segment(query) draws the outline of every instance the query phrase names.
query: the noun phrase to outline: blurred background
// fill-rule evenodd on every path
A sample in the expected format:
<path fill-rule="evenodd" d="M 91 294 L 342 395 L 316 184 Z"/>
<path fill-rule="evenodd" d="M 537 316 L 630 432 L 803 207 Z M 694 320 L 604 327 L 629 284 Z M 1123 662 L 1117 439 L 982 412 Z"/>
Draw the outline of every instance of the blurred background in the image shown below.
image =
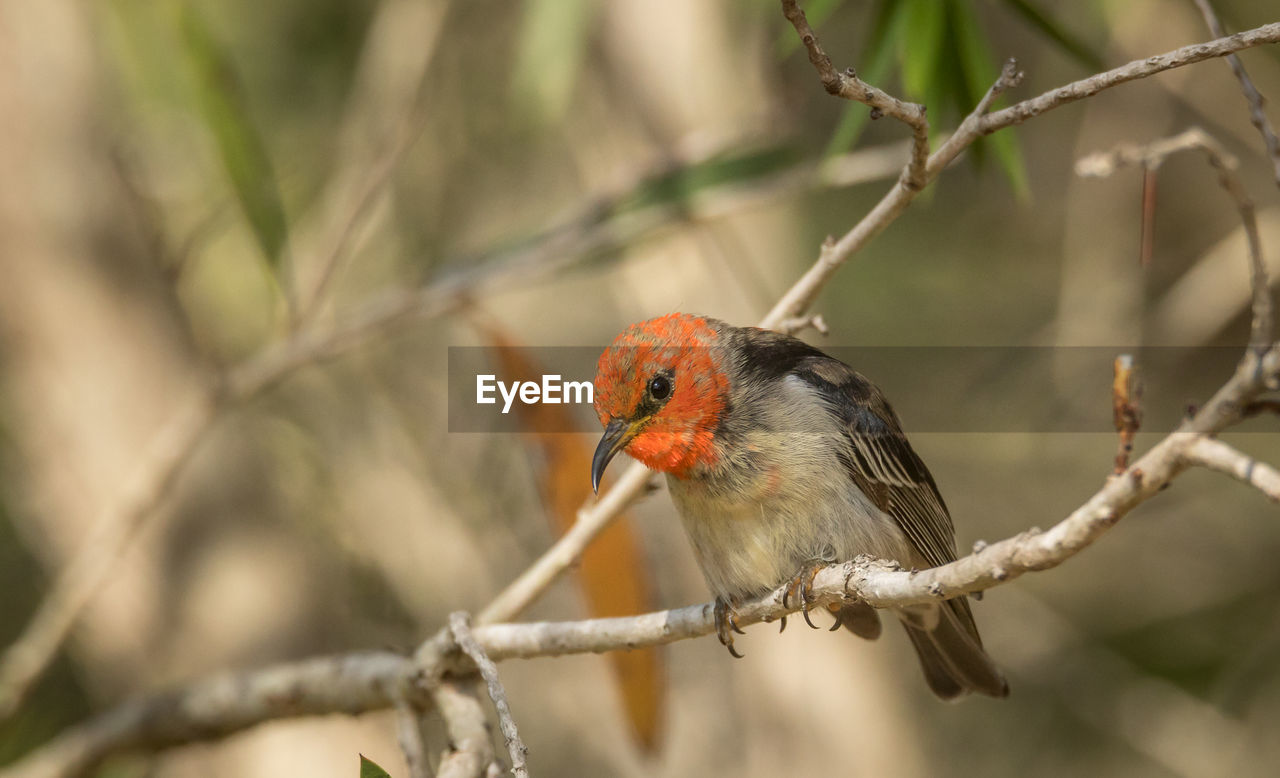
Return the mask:
<path fill-rule="evenodd" d="M 551 420 L 527 416 L 528 433 L 448 431 L 448 346 L 494 346 L 497 371 L 537 370 L 526 347 L 602 347 L 628 323 L 681 309 L 752 324 L 814 259 L 824 236 L 843 233 L 885 193 L 905 157 L 905 128 L 827 96 L 773 0 L 314 0 L 46 1 L 0 3 L 0 644 L 10 644 L 168 421 L 215 375 L 303 332 L 326 331 L 401 304 L 406 311 L 215 414 L 140 535 L 93 598 L 49 674 L 0 733 L 0 765 L 113 702 L 215 672 L 355 648 L 410 648 L 458 609 L 478 610 L 552 543 L 589 489 L 585 465 L 598 426 L 585 408 Z M 1280 520 L 1262 495 L 1214 473 L 1190 472 L 1065 566 L 993 590 L 974 607 L 989 650 L 1009 672 L 1011 698 L 941 704 L 928 693 L 900 629 L 871 644 L 798 626 L 749 628 L 736 662 L 711 638 L 684 642 L 625 665 L 597 655 L 502 663 L 501 670 L 535 775 L 1265 775 L 1280 762 Z M 1058 521 L 1103 484 L 1117 447 L 1108 430 L 1110 353 L 1142 346 L 1237 346 L 1247 339 L 1247 273 L 1239 218 L 1201 158 L 1177 157 L 1159 169 L 1151 264 L 1140 266 L 1141 174 L 1078 180 L 1071 167 L 1081 155 L 1202 126 L 1240 157 L 1274 275 L 1280 266 L 1280 196 L 1237 84 L 1221 60 L 1139 81 L 1040 117 L 972 151 L 840 273 L 816 303 L 831 332 L 804 336 L 820 346 L 1095 347 L 1101 366 L 1065 359 L 1047 389 L 1017 392 L 1018 349 L 983 372 L 972 394 L 906 370 L 874 374 L 906 422 L 981 398 L 1034 414 L 1069 408 L 1102 421 L 1080 431 L 923 429 L 912 437 L 953 510 L 960 549 Z M 1010 55 L 1027 74 L 1016 100 L 1118 64 L 1211 37 L 1189 0 L 1055 4 L 1036 0 L 814 1 L 804 5 L 837 65 L 928 106 L 935 133 L 953 127 Z M 390 714 L 275 722 L 218 742 L 104 764 L 102 776 L 355 776 L 358 752 L 405 776 Z M 637 504 L 598 560 L 560 582 L 522 618 L 560 619 L 688 605 L 708 598 L 668 499 L 660 492 Z M 1205 364 L 1193 352 L 1145 386 L 1150 402 L 1192 404 L 1229 375 L 1230 359 Z M 1274 419 L 1256 419 L 1227 439 L 1257 457 L 1280 462 Z M 1228 32 L 1277 21 L 1274 2 L 1219 0 Z M 1280 52 L 1274 46 L 1241 55 L 1262 94 L 1280 100 Z M 1172 424 L 1167 418 L 1138 436 L 1139 452 Z M 547 434 L 554 424 L 581 424 L 581 434 Z M 433 289 L 411 305 L 397 292 Z"/>

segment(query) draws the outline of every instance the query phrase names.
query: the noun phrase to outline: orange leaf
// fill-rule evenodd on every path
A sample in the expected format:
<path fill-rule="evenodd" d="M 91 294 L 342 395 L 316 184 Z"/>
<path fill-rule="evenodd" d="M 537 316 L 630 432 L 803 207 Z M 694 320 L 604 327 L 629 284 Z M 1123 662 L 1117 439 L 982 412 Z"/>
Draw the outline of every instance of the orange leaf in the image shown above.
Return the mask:
<path fill-rule="evenodd" d="M 583 446 L 578 436 L 564 432 L 580 427 L 564 405 L 515 403 L 513 408 L 522 426 L 531 434 L 545 469 L 540 485 L 544 502 L 560 533 L 565 531 L 574 523 L 578 509 L 590 496 L 590 470 L 592 450 Z M 622 514 L 585 550 L 576 574 L 592 617 L 627 616 L 654 610 L 650 571 L 628 515 Z M 646 751 L 654 751 L 659 744 L 665 696 L 665 682 L 661 647 L 609 652 L 629 721 L 639 743 Z M 525 352 L 491 323 L 480 326 L 496 357 L 498 378 L 503 381 L 540 381 L 543 372 Z"/>

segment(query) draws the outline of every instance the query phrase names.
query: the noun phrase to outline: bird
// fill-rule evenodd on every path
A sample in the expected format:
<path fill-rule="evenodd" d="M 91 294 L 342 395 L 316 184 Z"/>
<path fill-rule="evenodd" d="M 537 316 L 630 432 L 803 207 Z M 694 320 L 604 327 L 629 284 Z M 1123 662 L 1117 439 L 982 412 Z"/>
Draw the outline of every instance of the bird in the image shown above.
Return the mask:
<path fill-rule="evenodd" d="M 715 597 L 716 633 L 734 657 L 735 605 L 787 585 L 786 594 L 804 600 L 806 622 L 814 574 L 825 564 L 868 554 L 913 569 L 934 568 L 956 559 L 953 521 L 932 475 L 908 442 L 898 418 L 881 391 L 853 368 L 795 337 L 762 328 L 737 327 L 706 316 L 673 313 L 630 325 L 600 355 L 593 387 L 593 407 L 605 431 L 593 455 L 590 478 L 595 492 L 610 461 L 621 451 L 664 476 L 706 584 Z M 918 656 L 927 686 L 942 700 L 973 693 L 1005 698 L 1009 684 L 983 647 L 967 598 L 893 609 Z M 837 623 L 866 639 L 876 639 L 882 630 L 877 610 L 859 601 L 830 607 Z"/>

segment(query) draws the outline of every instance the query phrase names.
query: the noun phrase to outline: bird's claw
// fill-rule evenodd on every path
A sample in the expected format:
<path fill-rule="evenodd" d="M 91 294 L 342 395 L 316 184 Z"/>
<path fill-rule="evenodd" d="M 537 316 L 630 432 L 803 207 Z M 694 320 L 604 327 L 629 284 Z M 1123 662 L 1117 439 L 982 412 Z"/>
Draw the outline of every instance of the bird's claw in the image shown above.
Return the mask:
<path fill-rule="evenodd" d="M 717 597 L 715 601 L 714 616 L 715 627 L 718 639 L 728 650 L 731 655 L 736 658 L 743 658 L 743 654 L 739 653 L 734 646 L 733 633 L 745 634 L 736 621 L 736 613 L 733 605 L 726 597 Z"/>
<path fill-rule="evenodd" d="M 804 564 L 801 568 L 790 580 L 783 594 L 782 603 L 784 607 L 789 607 L 793 598 L 797 598 L 802 606 L 802 615 L 807 624 L 814 629 L 820 628 L 811 619 L 809 613 L 813 599 L 813 583 L 819 571 L 827 565 L 827 561 L 820 559 L 814 559 Z"/>

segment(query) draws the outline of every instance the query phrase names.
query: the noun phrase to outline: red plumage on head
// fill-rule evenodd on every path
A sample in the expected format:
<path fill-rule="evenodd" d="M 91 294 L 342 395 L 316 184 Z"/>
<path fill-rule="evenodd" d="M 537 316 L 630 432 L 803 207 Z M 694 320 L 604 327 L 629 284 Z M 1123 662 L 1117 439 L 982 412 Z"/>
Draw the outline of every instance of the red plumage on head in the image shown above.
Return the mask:
<path fill-rule="evenodd" d="M 613 419 L 638 420 L 648 383 L 657 374 L 665 371 L 673 377 L 671 398 L 644 421 L 639 432 L 626 447 L 624 451 L 650 468 L 679 477 L 688 477 L 695 468 L 715 463 L 714 434 L 728 397 L 729 380 L 719 362 L 717 349 L 718 331 L 707 319 L 687 314 L 675 313 L 631 325 L 600 356 L 595 384 L 595 409 L 603 425 Z"/>

